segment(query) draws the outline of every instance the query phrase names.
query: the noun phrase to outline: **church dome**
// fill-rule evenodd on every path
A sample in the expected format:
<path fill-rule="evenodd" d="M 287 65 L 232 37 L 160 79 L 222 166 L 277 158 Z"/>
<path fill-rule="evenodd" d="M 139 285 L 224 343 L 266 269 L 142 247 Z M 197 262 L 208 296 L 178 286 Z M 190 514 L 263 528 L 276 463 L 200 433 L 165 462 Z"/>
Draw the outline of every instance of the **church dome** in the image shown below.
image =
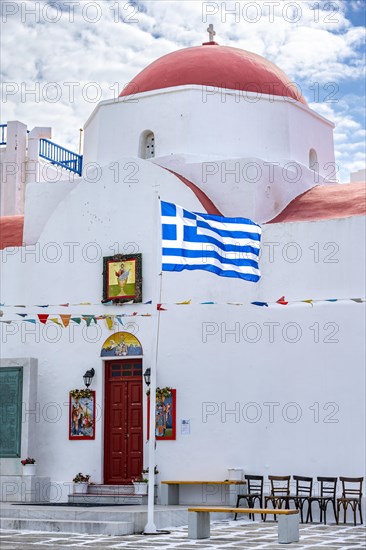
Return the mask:
<path fill-rule="evenodd" d="M 294 83 L 275 64 L 256 54 L 236 48 L 218 45 L 213 42 L 200 46 L 192 47 L 176 51 L 159 58 L 144 69 L 121 92 L 120 97 L 130 96 L 139 93 L 173 87 L 188 85 L 210 86 L 218 88 L 229 89 L 290 98 L 307 105 L 307 103 Z"/>

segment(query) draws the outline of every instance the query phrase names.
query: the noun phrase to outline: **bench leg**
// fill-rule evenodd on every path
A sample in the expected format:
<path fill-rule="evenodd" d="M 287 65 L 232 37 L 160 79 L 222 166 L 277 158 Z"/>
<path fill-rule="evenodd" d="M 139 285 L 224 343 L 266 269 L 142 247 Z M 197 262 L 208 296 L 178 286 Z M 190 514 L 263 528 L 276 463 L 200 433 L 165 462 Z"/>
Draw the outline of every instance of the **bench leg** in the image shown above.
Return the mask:
<path fill-rule="evenodd" d="M 210 512 L 188 512 L 188 539 L 203 539 L 210 538 Z"/>
<path fill-rule="evenodd" d="M 161 484 L 161 504 L 164 505 L 172 505 L 179 504 L 179 485 L 175 485 Z"/>
<path fill-rule="evenodd" d="M 278 542 L 281 544 L 286 544 L 299 541 L 299 514 L 283 515 L 278 515 Z"/>

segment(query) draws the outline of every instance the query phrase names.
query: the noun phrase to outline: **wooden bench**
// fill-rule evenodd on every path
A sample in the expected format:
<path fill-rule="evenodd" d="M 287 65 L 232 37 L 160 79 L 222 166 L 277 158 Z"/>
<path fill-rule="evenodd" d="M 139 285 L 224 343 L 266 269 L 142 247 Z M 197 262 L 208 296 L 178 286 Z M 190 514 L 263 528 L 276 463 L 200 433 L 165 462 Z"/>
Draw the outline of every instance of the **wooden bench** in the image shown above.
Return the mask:
<path fill-rule="evenodd" d="M 229 505 L 236 506 L 237 490 L 242 491 L 244 487 L 239 487 L 247 484 L 246 481 L 233 481 L 229 480 L 219 481 L 161 481 L 161 491 L 160 500 L 162 505 L 173 505 L 180 504 L 180 486 L 201 486 L 202 501 L 199 504 Z M 207 502 L 216 497 L 217 502 Z M 188 504 L 195 504 L 193 501 Z M 229 490 L 233 487 L 234 491 Z"/>
<path fill-rule="evenodd" d="M 278 541 L 281 545 L 299 541 L 299 511 L 295 509 L 285 510 L 278 509 L 234 508 L 208 507 L 188 507 L 188 538 L 193 539 L 201 539 L 210 538 L 210 513 L 220 513 L 247 514 L 278 515 Z"/>

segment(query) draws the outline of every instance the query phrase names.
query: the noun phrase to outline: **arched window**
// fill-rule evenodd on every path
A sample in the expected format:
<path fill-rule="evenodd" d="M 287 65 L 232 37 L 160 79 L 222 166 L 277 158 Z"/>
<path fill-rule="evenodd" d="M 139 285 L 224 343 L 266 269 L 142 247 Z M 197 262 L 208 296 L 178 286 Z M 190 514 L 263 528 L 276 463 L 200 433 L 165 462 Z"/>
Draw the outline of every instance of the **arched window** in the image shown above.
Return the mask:
<path fill-rule="evenodd" d="M 315 150 L 316 149 L 310 149 L 309 154 L 309 167 L 312 171 L 313 170 L 318 173 L 319 171 L 319 167 L 317 154 Z"/>
<path fill-rule="evenodd" d="M 139 148 L 139 157 L 145 159 L 155 158 L 155 136 L 153 132 L 148 129 L 141 134 Z"/>

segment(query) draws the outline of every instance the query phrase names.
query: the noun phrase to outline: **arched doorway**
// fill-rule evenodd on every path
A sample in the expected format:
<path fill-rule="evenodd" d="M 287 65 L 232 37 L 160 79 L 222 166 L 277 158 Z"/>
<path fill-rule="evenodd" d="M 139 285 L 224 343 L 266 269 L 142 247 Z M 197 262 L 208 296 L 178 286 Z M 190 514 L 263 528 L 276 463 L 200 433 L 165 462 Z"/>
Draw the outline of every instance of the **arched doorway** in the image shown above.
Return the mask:
<path fill-rule="evenodd" d="M 113 485 L 127 484 L 140 475 L 143 467 L 143 434 L 142 369 L 142 348 L 140 342 L 133 334 L 126 332 L 119 332 L 110 336 L 103 345 L 101 355 L 105 360 L 105 389 L 104 412 L 104 484 Z"/>

